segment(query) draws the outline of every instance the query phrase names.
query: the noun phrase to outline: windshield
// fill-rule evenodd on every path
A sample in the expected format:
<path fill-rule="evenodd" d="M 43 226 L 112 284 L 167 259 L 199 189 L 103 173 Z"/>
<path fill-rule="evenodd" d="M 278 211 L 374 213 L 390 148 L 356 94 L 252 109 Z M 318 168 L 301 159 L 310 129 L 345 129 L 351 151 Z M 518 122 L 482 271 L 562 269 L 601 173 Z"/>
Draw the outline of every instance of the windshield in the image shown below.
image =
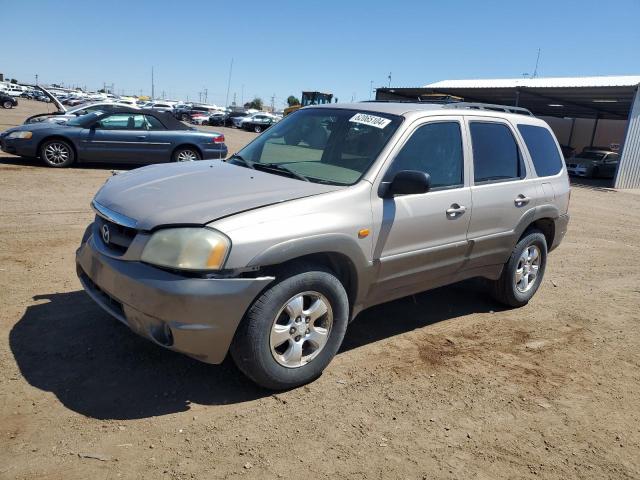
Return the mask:
<path fill-rule="evenodd" d="M 576 157 L 576 158 L 588 160 L 602 160 L 606 154 L 605 153 L 589 152 L 584 152 L 580 154 Z"/>
<path fill-rule="evenodd" d="M 95 111 L 94 112 L 88 113 L 69 120 L 66 123 L 66 125 L 71 126 L 78 126 L 82 127 L 87 124 L 90 123 L 89 119 L 95 119 L 104 112 Z"/>
<path fill-rule="evenodd" d="M 357 182 L 369 168 L 398 127 L 402 121 L 402 117 L 388 114 L 344 109 L 316 108 L 300 110 L 292 114 L 273 126 L 237 154 L 246 162 L 231 158 L 229 162 L 241 165 L 248 163 L 257 164 L 278 165 L 312 182 L 340 185 L 351 185 Z"/>

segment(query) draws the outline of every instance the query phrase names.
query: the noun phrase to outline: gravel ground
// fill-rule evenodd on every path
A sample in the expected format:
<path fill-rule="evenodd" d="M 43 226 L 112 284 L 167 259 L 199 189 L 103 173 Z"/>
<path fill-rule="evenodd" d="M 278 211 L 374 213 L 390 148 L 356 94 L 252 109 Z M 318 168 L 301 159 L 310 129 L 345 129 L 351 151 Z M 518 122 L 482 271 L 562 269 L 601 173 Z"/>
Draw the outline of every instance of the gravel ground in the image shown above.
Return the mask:
<path fill-rule="evenodd" d="M 570 229 L 563 244 L 550 257 L 544 283 L 529 306 L 511 311 L 491 302 L 475 282 L 466 282 L 366 310 L 350 327 L 343 348 L 321 378 L 308 386 L 275 395 L 251 385 L 230 363 L 208 366 L 159 348 L 138 337 L 98 308 L 82 291 L 75 275 L 74 251 L 90 218 L 89 199 L 110 174 L 111 165 L 54 170 L 0 153 L 0 479 L 102 479 L 125 478 L 172 479 L 247 478 L 417 479 L 640 478 L 640 196 L 585 185 L 573 188 Z M 0 129 L 16 124 L 41 105 L 22 102 L 18 109 L 0 112 Z M 254 135 L 225 129 L 231 152 Z"/>

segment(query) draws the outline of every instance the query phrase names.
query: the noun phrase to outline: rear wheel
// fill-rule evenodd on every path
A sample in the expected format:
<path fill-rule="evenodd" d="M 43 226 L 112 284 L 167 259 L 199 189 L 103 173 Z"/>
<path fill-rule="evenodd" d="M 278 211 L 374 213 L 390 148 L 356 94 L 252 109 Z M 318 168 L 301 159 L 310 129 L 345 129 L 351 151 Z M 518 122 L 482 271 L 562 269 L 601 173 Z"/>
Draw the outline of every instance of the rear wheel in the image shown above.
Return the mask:
<path fill-rule="evenodd" d="M 44 141 L 40 149 L 40 158 L 49 166 L 57 168 L 62 168 L 71 165 L 75 160 L 75 152 L 69 143 L 63 140 L 57 139 Z"/>
<path fill-rule="evenodd" d="M 504 268 L 500 278 L 493 282 L 493 295 L 499 302 L 512 307 L 518 307 L 526 305 L 536 292 L 542 281 L 546 267 L 547 251 L 546 237 L 539 230 L 530 230 L 517 244 Z"/>
<path fill-rule="evenodd" d="M 7 100 L 3 102 L 3 108 L 8 109 L 14 108 L 13 107 L 13 103 Z"/>
<path fill-rule="evenodd" d="M 191 147 L 184 147 L 176 150 L 171 158 L 175 162 L 186 162 L 200 160 L 201 158 L 200 154 L 195 148 Z"/>
<path fill-rule="evenodd" d="M 307 266 L 285 274 L 283 279 L 263 293 L 250 308 L 235 335 L 230 351 L 235 363 L 241 371 L 256 383 L 266 388 L 278 390 L 292 388 L 316 380 L 336 354 L 342 342 L 347 327 L 349 307 L 347 295 L 341 283 L 332 273 L 318 266 Z"/>

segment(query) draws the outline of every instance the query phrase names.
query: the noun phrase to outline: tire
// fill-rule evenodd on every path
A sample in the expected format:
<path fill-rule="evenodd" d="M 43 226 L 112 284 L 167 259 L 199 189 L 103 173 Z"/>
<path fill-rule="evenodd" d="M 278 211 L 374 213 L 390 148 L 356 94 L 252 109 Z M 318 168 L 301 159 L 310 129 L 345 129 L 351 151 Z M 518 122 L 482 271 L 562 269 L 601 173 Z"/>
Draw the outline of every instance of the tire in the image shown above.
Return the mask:
<path fill-rule="evenodd" d="M 184 113 L 181 117 L 181 120 L 187 122 L 191 119 L 190 118 L 189 115 L 185 114 Z"/>
<path fill-rule="evenodd" d="M 517 243 L 509 259 L 504 266 L 502 273 L 499 279 L 492 282 L 492 294 L 497 301 L 511 307 L 520 307 L 526 305 L 536 292 L 542 281 L 546 267 L 547 253 L 547 243 L 544 234 L 538 230 L 528 230 Z M 535 278 L 531 277 L 535 274 Z"/>
<path fill-rule="evenodd" d="M 67 167 L 74 163 L 75 159 L 75 151 L 69 142 L 61 139 L 53 139 L 45 141 L 41 146 L 39 154 L 42 161 L 50 167 L 59 168 Z"/>
<path fill-rule="evenodd" d="M 256 125 L 253 127 L 253 131 L 256 133 L 261 133 L 263 129 L 261 125 Z"/>
<path fill-rule="evenodd" d="M 346 331 L 349 315 L 349 304 L 346 292 L 342 284 L 330 271 L 318 266 L 301 264 L 297 268 L 284 273 L 282 279 L 262 293 L 249 309 L 237 330 L 230 348 L 231 355 L 238 368 L 257 385 L 273 390 L 290 389 L 310 382 L 319 377 L 338 351 Z M 319 339 L 323 344 L 315 343 L 314 338 Z"/>
<path fill-rule="evenodd" d="M 172 162 L 183 162 L 200 160 L 202 158 L 199 152 L 196 148 L 192 147 L 183 147 L 174 151 L 172 158 Z"/>
<path fill-rule="evenodd" d="M 3 102 L 3 108 L 5 109 L 9 109 L 13 108 L 13 103 L 7 100 Z"/>

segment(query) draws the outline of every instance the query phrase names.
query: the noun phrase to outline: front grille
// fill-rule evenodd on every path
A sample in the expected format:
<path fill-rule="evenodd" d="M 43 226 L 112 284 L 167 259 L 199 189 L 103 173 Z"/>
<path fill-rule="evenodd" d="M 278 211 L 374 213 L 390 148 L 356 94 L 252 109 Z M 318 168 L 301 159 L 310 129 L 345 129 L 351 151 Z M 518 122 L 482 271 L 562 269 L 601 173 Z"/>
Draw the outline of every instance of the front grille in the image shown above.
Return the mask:
<path fill-rule="evenodd" d="M 102 305 L 114 315 L 123 319 L 125 318 L 123 306 L 119 301 L 112 297 L 93 282 L 89 276 L 78 266 L 78 274 L 84 284 Z"/>
<path fill-rule="evenodd" d="M 105 246 L 114 250 L 121 254 L 125 253 L 135 237 L 137 233 L 137 230 L 132 228 L 126 227 L 107 220 L 97 215 L 96 214 L 95 221 L 96 230 L 95 233 L 98 236 Z M 103 228 L 106 224 L 108 228 L 109 234 L 109 242 L 104 241 Z"/>

